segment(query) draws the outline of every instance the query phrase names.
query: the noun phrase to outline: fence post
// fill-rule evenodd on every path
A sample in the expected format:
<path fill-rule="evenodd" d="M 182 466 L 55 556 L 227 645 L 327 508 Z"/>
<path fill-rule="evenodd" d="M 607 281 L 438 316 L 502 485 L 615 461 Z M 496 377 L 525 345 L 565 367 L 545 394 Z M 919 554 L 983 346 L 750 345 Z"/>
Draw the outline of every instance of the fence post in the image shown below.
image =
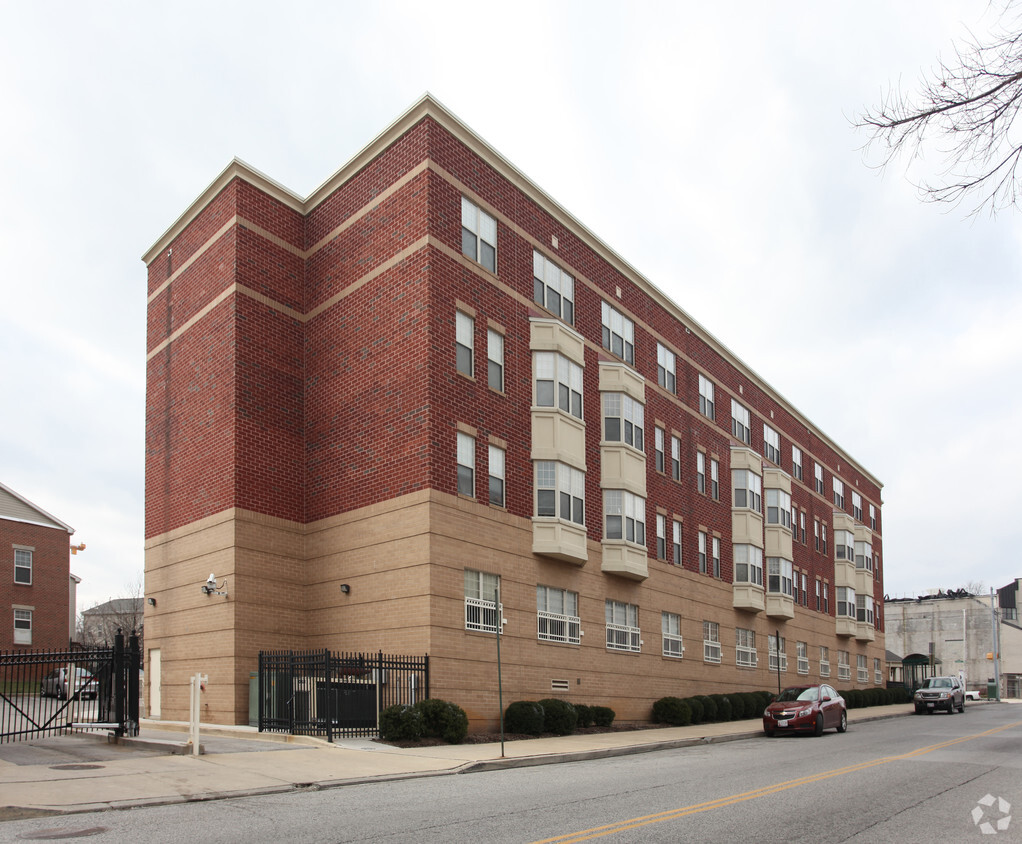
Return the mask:
<path fill-rule="evenodd" d="M 428 653 L 424 656 L 425 676 L 425 698 L 430 698 L 429 684 L 430 678 L 429 661 L 429 657 Z"/>
<path fill-rule="evenodd" d="M 333 743 L 333 730 L 335 698 L 332 686 L 331 661 L 331 654 L 328 648 L 324 649 L 326 685 L 324 699 L 325 697 L 327 729 L 327 738 L 329 743 Z M 341 701 L 337 700 L 338 709 Z"/>
<path fill-rule="evenodd" d="M 259 732 L 263 731 L 264 706 L 263 701 L 264 653 L 260 650 L 258 658 L 257 695 L 257 728 Z"/>
<path fill-rule="evenodd" d="M 115 731 L 118 738 L 125 735 L 125 670 L 124 639 L 122 630 L 118 627 L 114 640 L 114 686 L 113 690 L 114 700 L 114 720 L 118 725 Z"/>
<path fill-rule="evenodd" d="M 127 714 L 129 735 L 135 737 L 139 732 L 139 685 L 140 657 L 140 649 L 138 637 L 134 629 L 129 638 L 128 678 L 127 687 Z"/>

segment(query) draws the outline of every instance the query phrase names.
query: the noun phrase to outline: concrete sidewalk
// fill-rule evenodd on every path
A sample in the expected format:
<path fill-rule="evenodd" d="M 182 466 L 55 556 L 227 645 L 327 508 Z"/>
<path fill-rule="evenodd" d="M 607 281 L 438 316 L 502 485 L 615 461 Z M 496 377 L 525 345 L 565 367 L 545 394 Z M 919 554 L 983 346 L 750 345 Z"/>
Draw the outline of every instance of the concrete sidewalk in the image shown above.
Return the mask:
<path fill-rule="evenodd" d="M 254 728 L 202 725 L 201 736 L 204 755 L 191 756 L 186 725 L 143 721 L 139 737 L 113 746 L 104 736 L 64 736 L 23 743 L 0 745 L 0 820 L 32 814 L 91 811 L 333 787 L 357 783 L 583 760 L 762 736 L 760 719 L 730 722 L 505 742 L 502 757 L 500 743 L 451 745 L 403 749 L 364 739 L 325 740 L 258 733 Z M 912 714 L 912 705 L 901 705 L 848 710 L 850 724 Z"/>

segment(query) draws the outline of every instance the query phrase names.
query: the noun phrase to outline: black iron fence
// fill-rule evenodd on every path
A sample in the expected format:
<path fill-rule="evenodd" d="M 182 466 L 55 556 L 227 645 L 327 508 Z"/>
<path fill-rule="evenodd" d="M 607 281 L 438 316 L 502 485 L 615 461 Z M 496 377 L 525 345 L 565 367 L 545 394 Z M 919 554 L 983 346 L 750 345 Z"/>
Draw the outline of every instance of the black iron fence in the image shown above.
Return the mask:
<path fill-rule="evenodd" d="M 306 735 L 325 735 L 330 742 L 334 736 L 370 736 L 378 734 L 379 712 L 396 703 L 412 704 L 429 696 L 429 655 L 419 657 L 353 653 L 332 653 L 328 650 L 296 652 L 260 652 L 258 686 L 259 712 L 259 730 Z"/>
<path fill-rule="evenodd" d="M 100 648 L 79 648 L 62 651 L 23 650 L 0 652 L 0 743 L 91 729 L 109 730 L 119 735 L 137 735 L 139 712 L 139 679 L 140 657 L 137 637 L 132 635 L 126 648 L 123 635 L 118 633 L 112 646 Z"/>

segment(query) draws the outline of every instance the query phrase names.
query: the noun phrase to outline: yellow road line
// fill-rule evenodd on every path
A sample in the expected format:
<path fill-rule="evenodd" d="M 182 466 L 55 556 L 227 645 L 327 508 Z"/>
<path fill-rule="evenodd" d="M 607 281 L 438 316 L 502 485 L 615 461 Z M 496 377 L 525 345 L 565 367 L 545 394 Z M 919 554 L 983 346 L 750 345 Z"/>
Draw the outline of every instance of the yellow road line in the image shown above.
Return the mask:
<path fill-rule="evenodd" d="M 770 795 L 793 788 L 919 756 L 958 744 L 993 735 L 1002 731 L 1022 725 L 1019 721 L 972 735 L 948 740 L 913 750 L 900 755 L 885 757 L 765 786 L 738 794 L 663 812 L 634 818 L 535 842 L 532 844 L 569 844 L 625 831 L 647 825 L 675 819 L 732 805 Z"/>

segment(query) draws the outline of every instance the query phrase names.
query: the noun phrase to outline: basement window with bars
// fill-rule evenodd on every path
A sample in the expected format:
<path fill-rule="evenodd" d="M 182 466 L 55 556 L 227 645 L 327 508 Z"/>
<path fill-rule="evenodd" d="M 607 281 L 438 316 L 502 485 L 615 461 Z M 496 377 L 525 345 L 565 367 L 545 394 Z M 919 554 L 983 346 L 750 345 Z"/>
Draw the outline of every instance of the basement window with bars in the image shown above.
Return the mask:
<path fill-rule="evenodd" d="M 539 640 L 572 644 L 580 644 L 580 620 L 578 614 L 578 592 L 540 585 L 537 588 L 537 619 Z"/>
<path fill-rule="evenodd" d="M 641 651 L 641 644 L 640 631 L 638 624 L 638 606 L 608 599 L 605 603 L 606 627 L 606 649 L 633 652 L 637 653 Z"/>
<path fill-rule="evenodd" d="M 722 652 L 719 634 L 719 625 L 715 622 L 703 621 L 704 647 L 704 662 L 717 664 L 721 663 Z"/>
<path fill-rule="evenodd" d="M 467 630 L 497 633 L 501 611 L 497 600 L 500 581 L 499 575 L 474 570 L 466 569 L 464 573 L 465 603 L 465 626 Z"/>

